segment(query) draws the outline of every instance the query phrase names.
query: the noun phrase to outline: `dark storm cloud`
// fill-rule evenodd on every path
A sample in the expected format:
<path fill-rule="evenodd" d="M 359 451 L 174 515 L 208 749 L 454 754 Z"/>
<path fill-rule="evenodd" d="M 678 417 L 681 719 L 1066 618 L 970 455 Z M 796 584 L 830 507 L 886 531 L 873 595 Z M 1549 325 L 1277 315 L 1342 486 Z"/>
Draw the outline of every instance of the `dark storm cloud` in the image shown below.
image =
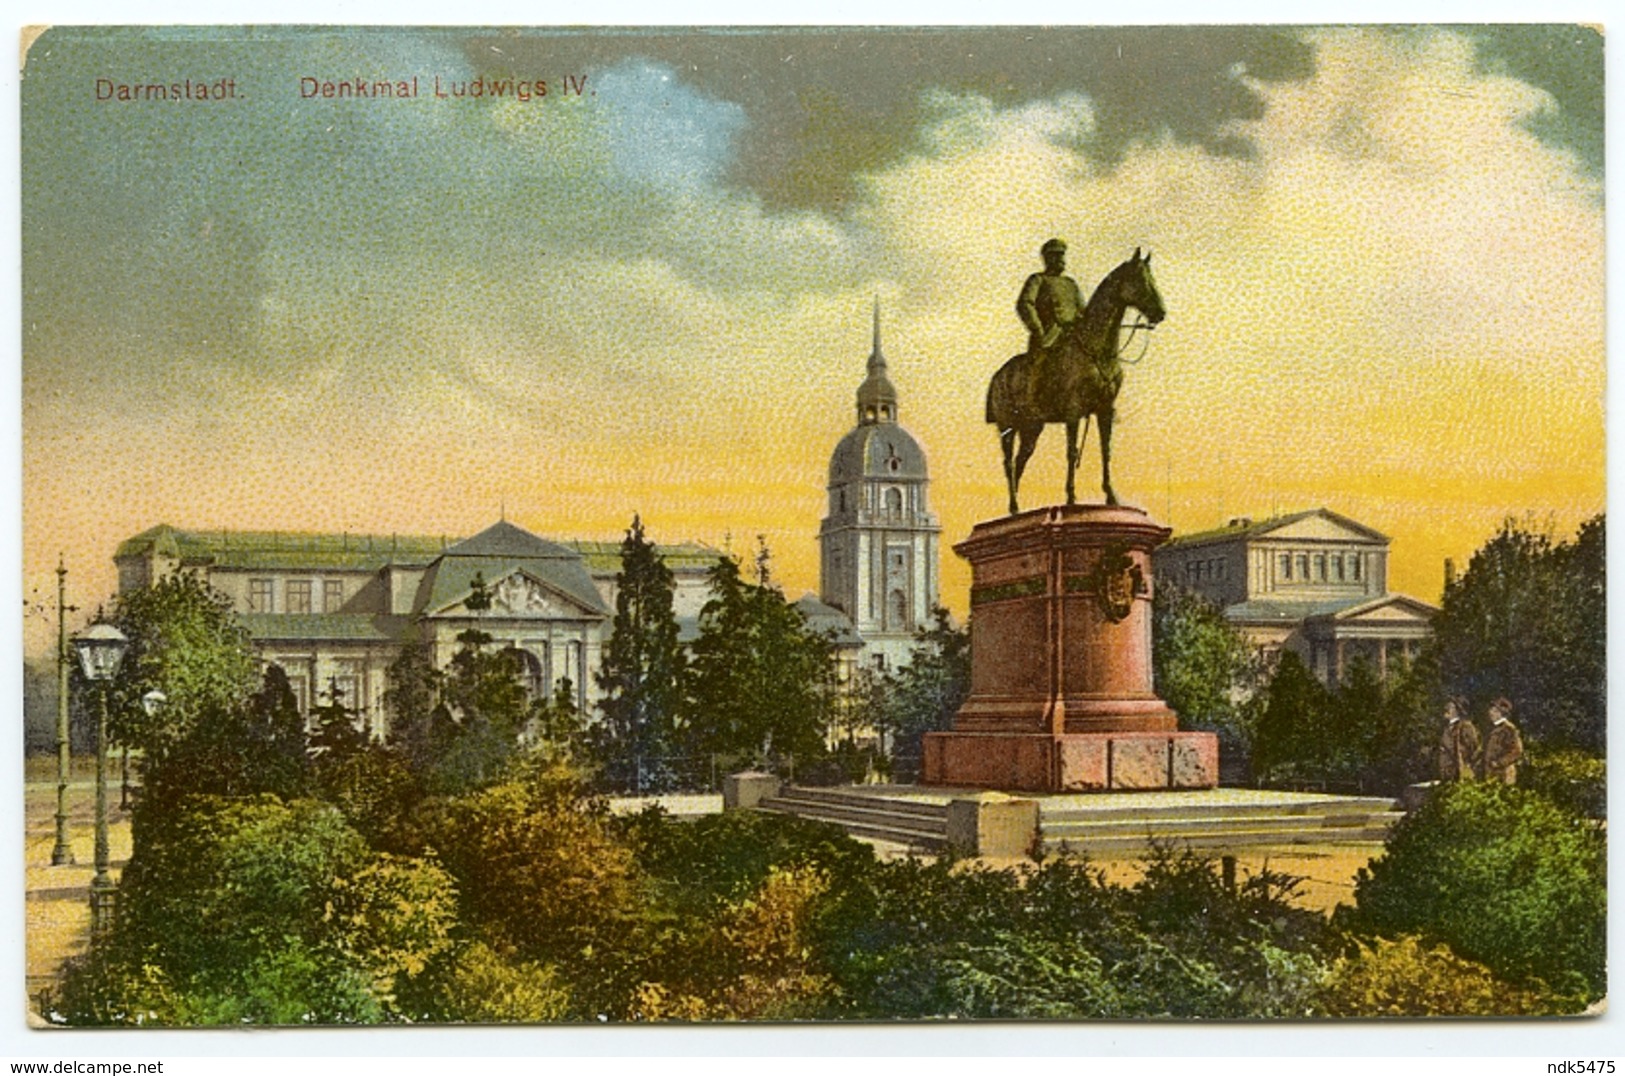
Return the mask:
<path fill-rule="evenodd" d="M 1463 27 L 1458 30 L 1477 44 L 1480 67 L 1490 73 L 1507 75 L 1549 92 L 1555 100 L 1557 110 L 1544 112 L 1530 121 L 1529 128 L 1546 142 L 1574 151 L 1592 177 L 1602 177 L 1604 150 L 1604 83 L 1603 36 L 1597 29 L 1581 26 L 1520 25 L 1514 26 Z"/>
<path fill-rule="evenodd" d="M 1248 147 L 1220 132 L 1228 120 L 1256 118 L 1263 104 L 1236 72 L 1266 81 L 1302 78 L 1312 73 L 1312 49 L 1293 29 L 1230 27 L 1190 28 L 869 29 L 859 33 L 837 29 L 670 31 L 495 36 L 469 41 L 467 57 L 476 67 L 523 72 L 610 66 L 636 56 L 668 65 L 702 92 L 740 105 L 751 119 L 740 135 L 730 180 L 761 196 L 770 208 L 840 209 L 854 193 L 853 177 L 895 162 L 915 147 L 929 90 L 977 93 L 1004 107 L 1081 91 L 1090 98 L 1098 123 L 1087 152 L 1110 165 L 1132 144 L 1165 134 L 1225 154 L 1244 154 Z"/>
<path fill-rule="evenodd" d="M 730 180 L 762 197 L 768 208 L 841 209 L 855 193 L 854 177 L 893 163 L 915 147 L 929 89 L 977 93 L 1004 107 L 1070 92 L 1088 96 L 1098 121 L 1085 153 L 1109 167 L 1133 144 L 1165 136 L 1224 155 L 1247 156 L 1251 147 L 1226 131 L 1231 121 L 1257 118 L 1263 106 L 1249 79 L 1266 83 L 1304 79 L 1313 74 L 1314 50 L 1299 27 L 1214 27 L 877 29 L 858 34 L 838 29 L 719 30 L 698 36 L 691 31 L 638 30 L 479 37 L 466 46 L 469 62 L 484 69 L 536 70 L 607 67 L 636 56 L 669 65 L 699 91 L 741 105 L 750 119 L 740 134 Z M 1532 133 L 1576 153 L 1595 176 L 1601 174 L 1603 135 L 1601 36 L 1591 29 L 1567 26 L 1462 27 L 1480 47 L 1484 70 L 1513 76 L 1551 94 L 1557 106 L 1530 121 Z M 1397 27 L 1389 33 L 1427 32 Z"/>

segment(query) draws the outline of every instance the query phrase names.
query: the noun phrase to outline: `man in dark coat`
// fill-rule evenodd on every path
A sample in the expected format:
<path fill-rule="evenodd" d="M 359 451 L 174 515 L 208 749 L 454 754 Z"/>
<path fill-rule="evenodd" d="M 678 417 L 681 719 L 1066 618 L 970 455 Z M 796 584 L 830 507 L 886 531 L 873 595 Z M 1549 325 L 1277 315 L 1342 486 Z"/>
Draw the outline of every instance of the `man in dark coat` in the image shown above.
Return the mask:
<path fill-rule="evenodd" d="M 1461 698 L 1451 698 L 1445 704 L 1446 724 L 1441 738 L 1439 758 L 1439 778 L 1443 781 L 1471 780 L 1475 778 L 1481 761 L 1481 742 L 1477 729 L 1466 716 L 1466 706 Z"/>
<path fill-rule="evenodd" d="M 1519 731 L 1510 720 L 1512 705 L 1508 699 L 1502 697 L 1496 699 L 1490 707 L 1491 726 L 1484 752 L 1484 776 L 1486 780 L 1512 785 L 1516 784 L 1518 766 L 1523 756 L 1523 747 Z"/>
<path fill-rule="evenodd" d="M 1016 305 L 1018 316 L 1029 331 L 1029 353 L 1035 356 L 1056 343 L 1062 332 L 1082 314 L 1085 301 L 1075 280 L 1064 272 L 1067 246 L 1063 240 L 1054 237 L 1042 245 L 1041 252 L 1045 267 L 1042 272 L 1033 274 L 1025 281 Z"/>

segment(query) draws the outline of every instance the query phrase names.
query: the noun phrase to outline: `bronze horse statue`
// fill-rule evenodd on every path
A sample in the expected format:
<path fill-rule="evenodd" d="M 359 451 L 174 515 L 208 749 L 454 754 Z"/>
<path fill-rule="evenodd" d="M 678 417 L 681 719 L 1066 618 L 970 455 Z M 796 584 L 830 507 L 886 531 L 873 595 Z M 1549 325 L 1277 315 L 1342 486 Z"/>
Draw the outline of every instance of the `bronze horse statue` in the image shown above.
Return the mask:
<path fill-rule="evenodd" d="M 993 376 L 987 394 L 986 417 L 998 428 L 1010 498 L 1009 513 L 1017 513 L 1017 492 L 1023 472 L 1046 423 L 1065 423 L 1067 443 L 1066 504 L 1075 504 L 1074 475 L 1081 451 L 1078 425 L 1092 415 L 1098 419 L 1104 494 L 1108 505 L 1118 504 L 1110 479 L 1110 444 L 1115 403 L 1123 378 L 1120 354 L 1123 315 L 1130 308 L 1138 310 L 1152 327 L 1164 320 L 1165 311 L 1151 274 L 1149 253 L 1142 257 L 1138 247 L 1133 256 L 1110 272 L 1095 289 L 1082 314 L 1049 350 L 1034 381 L 1031 371 L 1032 357 L 1024 353 L 1009 359 Z"/>

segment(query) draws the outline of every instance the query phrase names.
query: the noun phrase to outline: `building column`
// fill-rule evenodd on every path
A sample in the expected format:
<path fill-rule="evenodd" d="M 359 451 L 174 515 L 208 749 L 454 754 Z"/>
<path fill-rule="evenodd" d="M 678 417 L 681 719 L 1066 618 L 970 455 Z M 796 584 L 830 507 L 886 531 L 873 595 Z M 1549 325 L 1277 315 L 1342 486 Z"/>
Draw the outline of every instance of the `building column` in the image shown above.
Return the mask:
<path fill-rule="evenodd" d="M 1378 680 L 1385 683 L 1387 679 L 1388 638 L 1378 639 Z"/>
<path fill-rule="evenodd" d="M 1335 652 L 1335 664 L 1334 668 L 1335 674 L 1334 686 L 1341 684 L 1344 676 L 1345 654 L 1345 639 L 1339 638 L 1334 642 Z"/>

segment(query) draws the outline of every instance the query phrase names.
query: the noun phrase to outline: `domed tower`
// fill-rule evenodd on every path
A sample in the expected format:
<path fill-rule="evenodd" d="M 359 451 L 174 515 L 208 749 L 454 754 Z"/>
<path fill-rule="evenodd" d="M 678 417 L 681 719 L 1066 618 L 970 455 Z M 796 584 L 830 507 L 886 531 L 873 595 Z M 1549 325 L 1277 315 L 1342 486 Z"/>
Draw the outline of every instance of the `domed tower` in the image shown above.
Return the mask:
<path fill-rule="evenodd" d="M 845 613 L 864 642 L 863 660 L 872 667 L 886 668 L 907 662 L 917 629 L 927 625 L 938 600 L 938 547 L 940 526 L 927 505 L 928 474 L 925 456 L 917 441 L 897 421 L 897 391 L 889 379 L 881 345 L 878 299 L 874 310 L 874 339 L 866 376 L 856 394 L 856 425 L 836 446 L 830 462 L 828 513 L 821 526 L 820 599 Z"/>

